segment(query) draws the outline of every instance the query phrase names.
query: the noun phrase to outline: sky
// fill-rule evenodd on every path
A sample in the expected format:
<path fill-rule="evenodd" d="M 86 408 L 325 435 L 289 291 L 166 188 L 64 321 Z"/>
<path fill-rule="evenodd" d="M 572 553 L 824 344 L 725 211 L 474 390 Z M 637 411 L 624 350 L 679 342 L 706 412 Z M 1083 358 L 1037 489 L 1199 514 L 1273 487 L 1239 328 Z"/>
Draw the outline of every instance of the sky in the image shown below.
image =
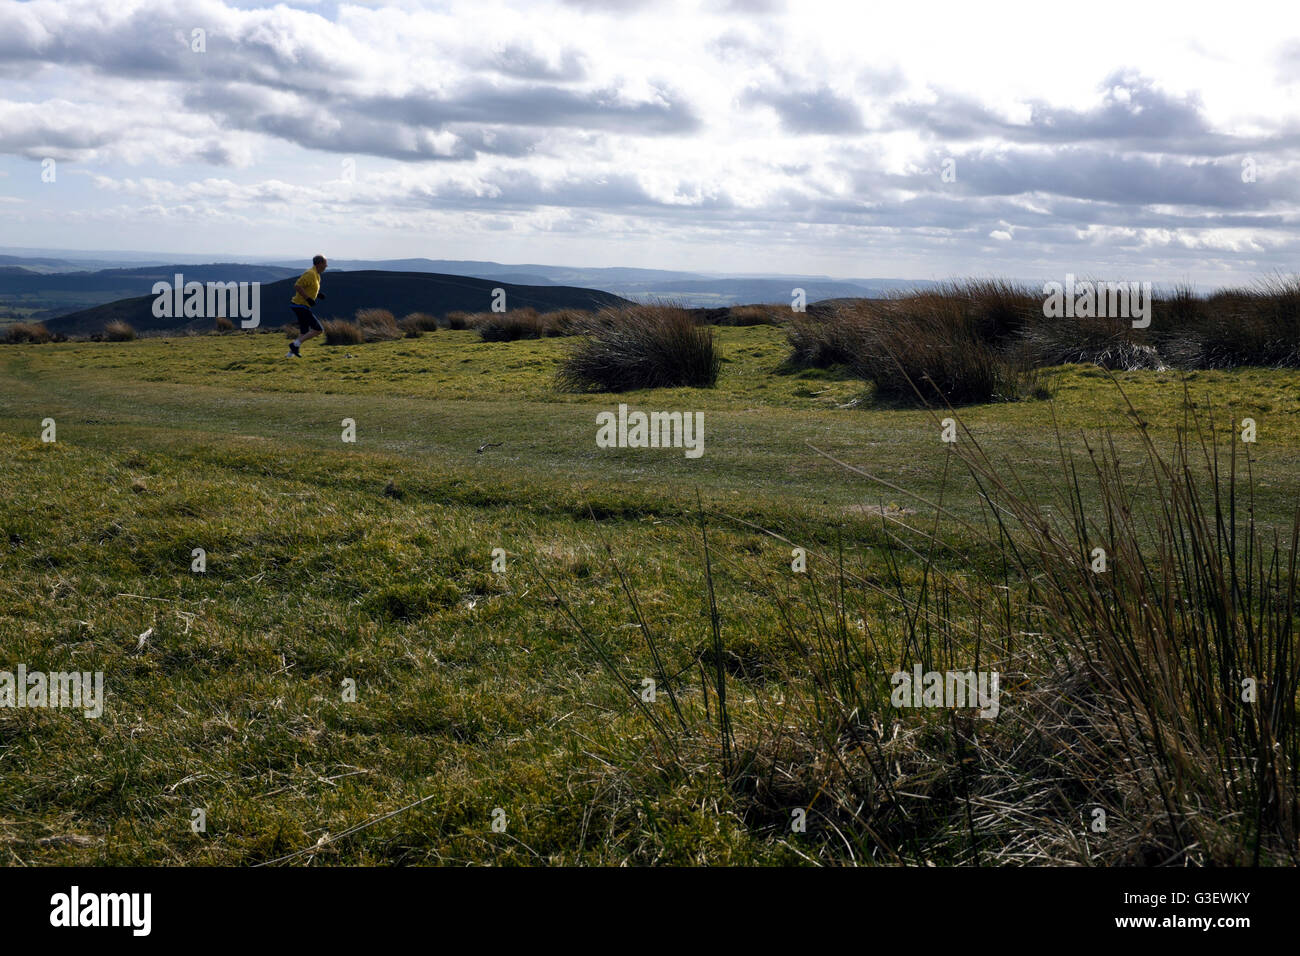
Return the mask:
<path fill-rule="evenodd" d="M 823 2 L 816 0 L 357 2 L 260 3 L 219 0 L 0 0 L 0 246 L 167 251 L 221 257 L 443 258 L 744 273 L 916 278 L 1085 276 L 1218 286 L 1300 269 L 1300 19 L 1290 3 Z"/>

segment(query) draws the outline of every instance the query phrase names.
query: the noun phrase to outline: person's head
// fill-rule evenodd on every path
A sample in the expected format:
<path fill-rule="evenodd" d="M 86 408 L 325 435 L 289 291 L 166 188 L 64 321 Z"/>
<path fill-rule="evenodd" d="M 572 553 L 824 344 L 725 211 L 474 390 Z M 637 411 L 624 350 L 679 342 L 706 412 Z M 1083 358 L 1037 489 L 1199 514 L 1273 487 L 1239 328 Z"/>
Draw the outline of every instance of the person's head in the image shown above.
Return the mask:
<path fill-rule="evenodd" d="M 319 274 L 324 272 L 327 267 L 327 259 L 322 255 L 317 255 L 312 259 L 313 266 Z"/>

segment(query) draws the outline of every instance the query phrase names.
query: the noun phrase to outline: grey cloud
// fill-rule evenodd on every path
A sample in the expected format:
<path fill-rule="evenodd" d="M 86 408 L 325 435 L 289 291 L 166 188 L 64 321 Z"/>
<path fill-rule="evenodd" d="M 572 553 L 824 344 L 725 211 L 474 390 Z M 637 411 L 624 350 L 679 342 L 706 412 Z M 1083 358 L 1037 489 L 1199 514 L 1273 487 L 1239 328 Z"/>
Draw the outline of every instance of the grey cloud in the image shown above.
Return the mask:
<path fill-rule="evenodd" d="M 785 0 L 713 0 L 711 6 L 724 12 L 736 13 L 748 15 L 767 14 L 784 12 L 786 8 Z"/>
<path fill-rule="evenodd" d="M 577 51 L 570 49 L 564 50 L 558 63 L 554 63 L 535 51 L 518 45 L 511 45 L 493 53 L 487 63 L 491 68 L 506 75 L 523 79 L 570 81 L 583 80 L 587 72 L 584 57 Z"/>
<path fill-rule="evenodd" d="M 405 197 L 406 203 L 417 206 L 434 206 L 440 209 L 452 208 L 483 213 L 525 211 L 547 206 L 578 208 L 634 209 L 651 207 L 656 204 L 632 176 L 625 174 L 570 179 L 548 184 L 532 173 L 518 169 L 500 169 L 487 173 L 476 186 L 454 182 L 428 187 L 413 188 Z M 390 195 L 369 200 L 359 197 L 358 202 L 389 208 L 395 201 Z"/>
<path fill-rule="evenodd" d="M 474 208 L 483 209 L 506 207 L 513 209 L 528 209 L 542 206 L 626 210 L 633 209 L 669 211 L 679 209 L 694 211 L 730 209 L 731 202 L 724 197 L 686 206 L 676 206 L 664 203 L 649 194 L 631 173 L 618 173 L 571 177 L 557 182 L 545 182 L 526 170 L 513 169 L 494 171 L 484 179 L 496 194 L 486 201 L 465 189 L 451 186 L 436 195 L 439 200 L 457 197 L 472 198 Z M 694 191 L 688 183 L 682 192 Z"/>
<path fill-rule="evenodd" d="M 1081 111 L 1054 108 L 1042 103 L 1034 104 L 1029 125 L 1042 137 L 1063 141 L 1094 140 L 1135 141 L 1208 136 L 1211 132 L 1202 115 L 1199 98 L 1193 95 L 1180 100 L 1157 88 L 1152 81 L 1139 75 L 1115 72 L 1104 83 L 1102 103 L 1092 110 Z"/>
<path fill-rule="evenodd" d="M 212 166 L 230 166 L 235 164 L 235 156 L 232 150 L 225 144 L 217 142 L 212 142 L 195 150 L 194 157 Z"/>
<path fill-rule="evenodd" d="M 747 106 L 760 105 L 772 108 L 777 114 L 783 128 L 794 133 L 854 133 L 863 131 L 862 119 L 858 107 L 852 101 L 837 94 L 826 85 L 802 89 L 789 88 L 785 86 L 769 85 L 747 89 L 740 97 L 741 104 Z"/>
<path fill-rule="evenodd" d="M 0 129 L 0 153 L 7 153 L 30 159 L 53 158 L 57 160 L 72 160 L 89 151 L 105 147 L 117 139 L 116 134 L 81 129 L 53 128 L 45 124 Z"/>
<path fill-rule="evenodd" d="M 555 63 L 523 45 L 509 45 L 476 65 L 522 81 L 503 84 L 471 79 L 449 95 L 420 92 L 383 97 L 349 93 L 349 81 L 357 76 L 314 34 L 296 35 L 270 29 L 264 20 L 245 21 L 230 38 L 209 30 L 206 53 L 190 52 L 188 23 L 200 23 L 207 7 L 183 4 L 162 15 L 156 10 L 140 10 L 117 25 L 109 36 L 93 23 L 47 31 L 26 9 L 0 6 L 0 58 L 9 62 L 84 67 L 124 79 L 182 83 L 185 106 L 205 110 L 226 128 L 261 132 L 310 148 L 376 155 L 406 160 L 471 158 L 479 153 L 518 156 L 534 151 L 543 137 L 533 130 L 549 127 L 655 135 L 691 133 L 702 125 L 694 110 L 681 94 L 661 86 L 651 101 L 627 101 L 615 87 L 585 90 L 556 85 L 582 79 L 586 69 L 580 52 L 567 48 Z M 435 148 L 430 133 L 447 131 L 457 138 L 451 150 Z M 268 92 L 311 98 L 284 108 Z"/>
<path fill-rule="evenodd" d="M 867 68 L 860 70 L 856 78 L 856 84 L 857 88 L 877 97 L 882 97 L 890 95 L 903 88 L 906 82 L 905 78 L 901 70 L 896 65 L 883 69 Z"/>
<path fill-rule="evenodd" d="M 321 111 L 301 99 L 271 110 L 256 87 L 239 85 L 192 90 L 184 99 L 186 109 L 206 113 L 225 128 L 262 133 L 308 148 L 351 154 L 371 155 L 403 160 L 461 160 L 473 158 L 476 148 L 458 137 L 449 151 L 437 149 L 424 131 L 377 120 L 360 113 Z"/>
<path fill-rule="evenodd" d="M 768 62 L 776 55 L 776 51 L 770 44 L 756 39 L 747 33 L 736 29 L 730 29 L 708 41 L 707 48 L 722 60 L 730 60 L 746 58 Z"/>
<path fill-rule="evenodd" d="M 561 0 L 565 5 L 588 11 L 599 13 L 624 13 L 656 5 L 660 0 Z"/>
<path fill-rule="evenodd" d="M 1147 77 L 1118 70 L 1103 81 L 1101 102 L 1090 110 L 1059 109 L 1043 102 L 1032 102 L 1028 123 L 1011 123 L 972 98 L 958 94 L 944 94 L 933 104 L 906 102 L 894 104 L 889 111 L 889 129 L 920 129 L 947 140 L 960 141 L 987 137 L 1024 143 L 1063 144 L 1091 142 L 1171 154 L 1213 156 L 1290 147 L 1300 143 L 1300 131 L 1292 130 L 1269 136 L 1242 138 L 1216 132 L 1205 120 L 1199 99 L 1194 94 L 1180 99 L 1161 90 Z"/>
<path fill-rule="evenodd" d="M 1010 135 L 1013 131 L 1008 124 L 973 98 L 963 95 L 943 94 L 936 103 L 903 102 L 894 104 L 889 110 L 890 120 L 889 128 L 893 130 L 919 129 L 946 140 L 959 141 L 994 135 Z"/>
<path fill-rule="evenodd" d="M 397 97 L 360 98 L 349 105 L 369 116 L 380 116 L 416 125 L 437 126 L 452 122 L 502 123 L 527 126 L 572 127 L 645 134 L 688 133 L 700 128 L 701 122 L 692 107 L 679 94 L 660 89 L 660 99 L 652 102 L 625 102 L 615 88 L 581 91 L 544 85 L 502 87 L 477 81 L 459 90 L 452 96 L 441 99 L 413 94 Z"/>
<path fill-rule="evenodd" d="M 689 132 L 700 125 L 690 106 L 669 94 L 655 102 L 623 103 L 614 89 L 581 92 L 545 86 L 524 86 L 508 90 L 480 83 L 443 100 L 417 95 L 394 97 L 350 97 L 345 94 L 331 94 L 323 101 L 297 98 L 284 105 L 271 106 L 259 87 L 241 84 L 194 87 L 183 98 L 187 109 L 205 111 L 227 128 L 257 131 L 311 148 L 411 160 L 438 159 L 470 159 L 479 152 L 518 157 L 535 151 L 542 139 L 537 129 L 556 128 L 596 129 L 648 135 Z M 446 131 L 458 137 L 456 149 L 441 153 L 429 142 L 428 133 Z"/>
<path fill-rule="evenodd" d="M 932 155 L 927 169 L 894 180 L 895 184 L 910 189 L 942 189 L 967 195 L 1022 195 L 1036 193 L 1131 205 L 1166 205 L 1211 207 L 1221 209 L 1263 209 L 1279 201 L 1291 202 L 1300 199 L 1300 189 L 1290 177 L 1246 183 L 1241 180 L 1242 167 L 1235 157 L 1200 160 L 1133 154 L 1117 154 L 1092 148 L 1074 148 L 1047 150 L 1012 149 Z M 956 182 L 941 185 L 940 172 L 949 157 L 955 161 Z"/>
<path fill-rule="evenodd" d="M 457 137 L 449 150 L 437 147 L 426 133 L 354 116 L 336 128 L 324 125 L 310 114 L 260 114 L 238 128 L 263 132 L 311 148 L 335 152 L 375 155 L 404 160 L 469 160 L 475 155 L 474 149 Z"/>
<path fill-rule="evenodd" d="M 477 152 L 510 157 L 522 157 L 536 152 L 542 140 L 541 136 L 533 132 L 516 130 L 508 128 L 483 126 L 475 127 L 453 125 L 447 128 L 471 149 Z"/>
<path fill-rule="evenodd" d="M 428 186 L 412 187 L 405 195 L 358 196 L 352 202 L 385 208 L 408 206 L 454 209 L 485 214 L 525 212 L 545 207 L 563 210 L 591 210 L 595 213 L 638 213 L 685 221 L 695 217 L 739 213 L 730 197 L 724 195 L 686 204 L 665 202 L 647 192 L 633 174 L 620 172 L 577 174 L 555 181 L 548 181 L 524 169 L 511 168 L 487 171 L 471 183 L 454 181 Z M 696 193 L 696 184 L 680 181 L 677 192 L 684 195 Z"/>
<path fill-rule="evenodd" d="M 52 30 L 34 22 L 20 6 L 0 7 L 0 60 L 91 68 L 105 74 L 129 79 L 194 80 L 206 77 L 253 81 L 280 88 L 318 89 L 354 75 L 323 43 L 302 41 L 291 34 L 273 32 L 264 21 L 244 21 L 240 33 L 229 37 L 204 20 L 208 7 L 181 3 L 162 14 L 155 8 L 141 8 L 116 24 L 110 34 L 94 21 L 69 21 Z M 195 29 L 205 30 L 206 53 L 190 49 Z"/>

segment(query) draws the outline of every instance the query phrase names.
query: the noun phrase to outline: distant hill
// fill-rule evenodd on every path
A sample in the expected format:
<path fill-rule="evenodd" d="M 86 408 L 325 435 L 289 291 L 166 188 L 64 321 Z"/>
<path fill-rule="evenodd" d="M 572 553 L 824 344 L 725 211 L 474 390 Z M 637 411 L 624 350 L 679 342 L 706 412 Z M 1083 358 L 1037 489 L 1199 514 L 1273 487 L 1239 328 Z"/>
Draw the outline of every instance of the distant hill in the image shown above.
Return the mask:
<path fill-rule="evenodd" d="M 630 267 L 573 267 L 538 264 L 504 264 L 491 261 L 414 258 L 390 260 L 352 260 L 339 258 L 330 260 L 331 268 L 354 270 L 373 269 L 472 276 L 483 278 L 498 278 L 508 281 L 517 276 L 532 276 L 541 278 L 553 283 L 607 289 L 614 285 L 626 282 L 705 278 L 699 273 Z M 289 265 L 282 261 L 274 261 L 273 265 Z"/>
<path fill-rule="evenodd" d="M 108 268 L 159 265 L 174 263 L 198 264 L 233 260 L 232 255 L 220 253 L 190 254 L 174 252 L 144 252 L 132 250 L 76 250 L 7 246 L 0 245 L 0 260 L 9 260 L 11 264 L 27 265 L 37 271 L 91 271 Z M 267 261 L 263 256 L 250 260 L 262 264 Z"/>
<path fill-rule="evenodd" d="M 522 285 L 533 285 L 544 286 L 558 284 L 545 277 L 531 274 L 506 272 L 482 277 Z"/>
<path fill-rule="evenodd" d="M 934 281 L 884 278 L 838 278 L 822 275 L 795 275 L 756 273 L 712 273 L 633 267 L 579 267 L 526 263 L 506 264 L 492 261 L 415 258 L 366 260 L 331 258 L 331 271 L 381 271 L 469 277 L 527 286 L 563 286 L 596 289 L 635 301 L 668 300 L 690 307 L 716 308 L 739 304 L 789 302 L 793 287 L 803 288 L 809 302 L 840 297 L 881 297 L 899 291 L 932 287 Z M 153 283 L 179 272 L 196 281 L 271 281 L 297 275 L 308 266 L 305 259 L 190 264 L 183 255 L 173 260 L 141 260 L 142 254 L 120 253 L 124 257 L 136 256 L 135 261 L 100 262 L 71 258 L 63 259 L 36 254 L 29 256 L 0 254 L 0 309 L 19 309 L 35 318 L 48 319 L 125 298 L 149 294 Z"/>
<path fill-rule="evenodd" d="M 823 276 L 776 276 L 702 273 L 631 267 L 574 267 L 537 264 L 507 264 L 478 260 L 441 260 L 413 258 L 397 260 L 331 260 L 332 264 L 345 269 L 395 269 L 405 271 L 445 273 L 536 284 L 553 283 L 600 289 L 635 301 L 670 300 L 688 307 L 723 307 L 731 305 L 790 301 L 792 288 L 804 287 L 808 302 L 826 298 L 861 297 L 881 297 L 900 290 L 928 288 L 936 283 L 926 280 L 882 279 L 846 280 Z"/>
<path fill-rule="evenodd" d="M 264 283 L 299 275 L 302 270 L 274 266 L 227 263 L 138 267 L 118 267 L 99 270 L 49 273 L 31 269 L 31 260 L 19 260 L 21 265 L 6 263 L 0 267 L 0 306 L 25 307 L 37 310 L 34 317 L 46 318 L 126 298 L 148 294 L 156 281 L 171 281 L 179 271 L 187 281 L 258 281 Z M 0 261 L 13 260 L 18 257 L 0 257 Z"/>
<path fill-rule="evenodd" d="M 214 263 L 210 264 L 195 264 L 108 268 L 80 275 L 105 280 L 122 280 L 151 285 L 158 280 L 171 281 L 177 273 L 183 274 L 187 281 L 248 281 L 271 282 L 284 278 L 297 277 L 307 267 L 293 268 L 269 265 L 237 263 Z M 58 278 L 72 278 L 66 275 Z"/>
<path fill-rule="evenodd" d="M 506 308 L 532 307 L 543 313 L 565 308 L 593 309 L 608 305 L 628 305 L 628 300 L 599 290 L 559 285 L 526 285 L 462 276 L 416 272 L 358 271 L 328 270 L 321 286 L 326 295 L 315 310 L 321 318 L 352 318 L 358 309 L 374 307 L 390 310 L 397 318 L 418 311 L 440 316 L 453 311 L 489 311 L 494 288 L 504 288 Z M 151 294 L 110 302 L 44 322 L 50 331 L 73 335 L 88 335 L 101 332 L 107 323 L 117 319 L 128 323 L 138 331 L 160 331 L 207 330 L 213 326 L 213 319 L 158 318 L 153 315 L 154 298 Z M 278 327 L 294 319 L 288 305 L 299 270 L 292 271 L 294 276 L 261 285 L 261 326 Z M 186 281 L 206 281 L 190 266 L 184 270 Z M 211 281 L 232 281 L 227 272 Z"/>
<path fill-rule="evenodd" d="M 24 266 L 6 265 L 0 272 L 0 296 L 7 294 L 26 294 L 44 291 L 85 293 L 99 291 L 123 294 L 146 294 L 158 280 L 171 281 L 176 273 L 182 273 L 188 281 L 256 281 L 267 282 L 298 275 L 303 271 L 271 266 L 228 263 L 201 265 L 170 265 L 159 267 L 115 268 L 92 271 L 41 274 Z"/>
<path fill-rule="evenodd" d="M 717 307 L 740 304 L 771 303 L 790 304 L 794 288 L 802 288 L 807 303 L 830 298 L 872 297 L 873 292 L 869 287 L 840 281 L 793 278 L 783 280 L 771 279 L 727 279 L 721 278 L 629 283 L 619 286 L 620 294 L 638 301 L 657 300 L 675 301 L 692 307 Z"/>
<path fill-rule="evenodd" d="M 0 266 L 21 266 L 32 272 L 42 272 L 76 270 L 77 266 L 68 260 L 43 257 L 26 257 L 7 255 L 0 255 Z"/>

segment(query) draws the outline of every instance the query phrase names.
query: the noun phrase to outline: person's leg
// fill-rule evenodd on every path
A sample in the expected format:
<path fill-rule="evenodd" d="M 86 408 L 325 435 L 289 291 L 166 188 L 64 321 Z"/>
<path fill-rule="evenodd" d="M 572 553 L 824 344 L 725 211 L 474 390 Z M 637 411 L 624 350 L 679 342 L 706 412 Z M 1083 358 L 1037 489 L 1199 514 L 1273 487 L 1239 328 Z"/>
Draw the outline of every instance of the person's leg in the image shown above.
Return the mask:
<path fill-rule="evenodd" d="M 299 348 L 303 342 L 317 334 L 321 327 L 311 310 L 302 306 L 294 305 L 290 307 L 298 321 L 300 332 L 298 337 L 289 345 L 289 356 L 295 356 L 299 354 Z"/>
<path fill-rule="evenodd" d="M 306 323 L 307 327 L 303 329 L 298 341 L 299 345 L 308 340 L 318 335 L 323 333 L 323 326 L 320 321 L 314 314 L 314 312 L 307 310 L 308 319 Z"/>

